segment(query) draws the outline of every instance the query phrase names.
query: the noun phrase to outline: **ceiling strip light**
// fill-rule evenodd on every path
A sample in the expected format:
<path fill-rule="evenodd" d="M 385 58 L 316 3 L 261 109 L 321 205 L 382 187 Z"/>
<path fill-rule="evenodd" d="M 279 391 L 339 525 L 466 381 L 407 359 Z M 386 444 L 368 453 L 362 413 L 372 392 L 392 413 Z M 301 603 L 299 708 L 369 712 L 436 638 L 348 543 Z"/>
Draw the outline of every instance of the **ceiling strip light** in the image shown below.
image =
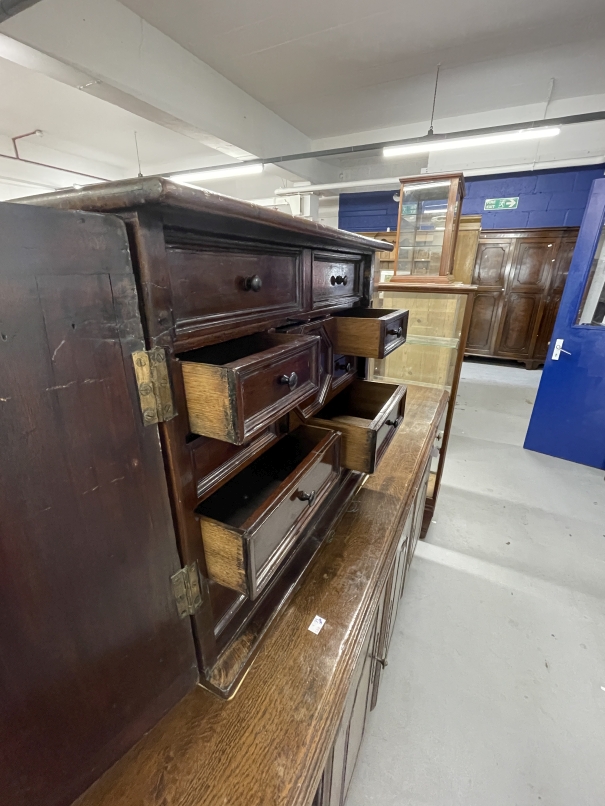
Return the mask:
<path fill-rule="evenodd" d="M 510 143 L 556 136 L 562 131 L 559 127 L 540 127 L 542 128 L 523 129 L 514 131 L 474 137 L 439 139 L 430 137 L 423 141 L 406 145 L 386 147 L 383 150 L 383 157 L 393 157 L 430 152 L 469 148 L 506 143 Z"/>
<path fill-rule="evenodd" d="M 205 181 L 236 177 L 262 173 L 264 168 L 263 164 L 257 163 L 250 165 L 243 164 L 225 168 L 199 170 L 194 172 L 169 176 L 169 178 L 180 183 L 185 183 Z"/>

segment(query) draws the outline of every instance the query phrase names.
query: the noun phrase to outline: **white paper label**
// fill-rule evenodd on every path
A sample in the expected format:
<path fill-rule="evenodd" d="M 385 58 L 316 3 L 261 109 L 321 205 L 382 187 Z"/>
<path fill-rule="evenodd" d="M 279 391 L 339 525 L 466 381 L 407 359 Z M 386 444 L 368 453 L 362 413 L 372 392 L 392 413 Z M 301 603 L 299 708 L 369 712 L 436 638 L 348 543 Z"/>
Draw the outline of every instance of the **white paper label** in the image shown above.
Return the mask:
<path fill-rule="evenodd" d="M 320 632 L 324 625 L 327 620 L 317 615 L 316 615 L 308 628 L 308 630 L 316 634 Z"/>

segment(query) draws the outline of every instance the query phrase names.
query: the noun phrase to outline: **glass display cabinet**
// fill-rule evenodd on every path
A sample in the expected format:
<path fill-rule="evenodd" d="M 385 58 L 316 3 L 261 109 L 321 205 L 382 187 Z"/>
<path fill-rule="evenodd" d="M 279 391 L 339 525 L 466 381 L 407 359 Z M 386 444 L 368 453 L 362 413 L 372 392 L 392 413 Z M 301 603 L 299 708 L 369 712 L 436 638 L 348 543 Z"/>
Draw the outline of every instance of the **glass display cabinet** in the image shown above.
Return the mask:
<path fill-rule="evenodd" d="M 460 374 L 477 285 L 454 284 L 440 285 L 420 282 L 398 285 L 394 279 L 389 282 L 376 284 L 374 292 L 373 308 L 402 308 L 410 310 L 406 343 L 395 352 L 381 360 L 368 360 L 367 377 L 375 381 L 407 384 L 409 397 L 413 395 L 414 387 L 428 386 L 449 392 L 449 402 L 434 444 L 422 535 L 426 534 L 437 500 L 455 404 Z"/>
<path fill-rule="evenodd" d="M 451 282 L 456 242 L 465 190 L 463 173 L 401 178 L 401 182 L 393 282 Z"/>

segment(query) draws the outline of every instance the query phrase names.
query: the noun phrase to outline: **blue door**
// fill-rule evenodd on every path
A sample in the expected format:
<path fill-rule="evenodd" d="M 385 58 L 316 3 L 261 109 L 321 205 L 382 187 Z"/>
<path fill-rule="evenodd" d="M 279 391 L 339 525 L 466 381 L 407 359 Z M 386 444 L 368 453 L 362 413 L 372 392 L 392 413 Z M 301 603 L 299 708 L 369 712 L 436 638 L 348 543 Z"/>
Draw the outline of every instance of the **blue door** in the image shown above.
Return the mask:
<path fill-rule="evenodd" d="M 525 448 L 605 470 L 605 177 L 594 181 L 582 223 L 550 344 L 548 354 L 525 442 Z"/>

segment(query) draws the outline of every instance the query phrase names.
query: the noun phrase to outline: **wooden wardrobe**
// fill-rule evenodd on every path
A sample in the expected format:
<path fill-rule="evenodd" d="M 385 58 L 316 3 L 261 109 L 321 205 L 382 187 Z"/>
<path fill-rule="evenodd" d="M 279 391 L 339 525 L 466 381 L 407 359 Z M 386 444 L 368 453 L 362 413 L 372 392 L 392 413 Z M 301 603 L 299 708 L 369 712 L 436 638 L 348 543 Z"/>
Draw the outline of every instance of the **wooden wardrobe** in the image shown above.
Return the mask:
<path fill-rule="evenodd" d="M 578 228 L 551 228 L 519 230 L 488 230 L 480 233 L 472 282 L 486 290 L 477 292 L 466 349 L 466 355 L 486 356 L 523 362 L 528 369 L 537 367 L 544 362 L 578 233 Z"/>

